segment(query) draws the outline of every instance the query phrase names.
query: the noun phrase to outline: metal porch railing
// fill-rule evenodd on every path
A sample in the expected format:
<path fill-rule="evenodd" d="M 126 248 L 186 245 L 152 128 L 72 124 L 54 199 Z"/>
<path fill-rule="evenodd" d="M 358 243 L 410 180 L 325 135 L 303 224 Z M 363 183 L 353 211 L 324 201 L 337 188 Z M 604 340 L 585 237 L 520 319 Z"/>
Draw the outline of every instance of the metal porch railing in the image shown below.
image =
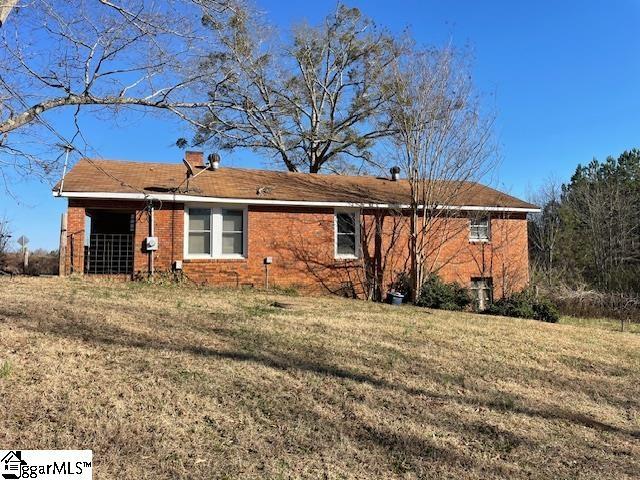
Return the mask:
<path fill-rule="evenodd" d="M 85 262 L 84 271 L 88 274 L 131 274 L 133 270 L 133 234 L 91 234 L 89 237 L 89 245 L 85 247 Z"/>

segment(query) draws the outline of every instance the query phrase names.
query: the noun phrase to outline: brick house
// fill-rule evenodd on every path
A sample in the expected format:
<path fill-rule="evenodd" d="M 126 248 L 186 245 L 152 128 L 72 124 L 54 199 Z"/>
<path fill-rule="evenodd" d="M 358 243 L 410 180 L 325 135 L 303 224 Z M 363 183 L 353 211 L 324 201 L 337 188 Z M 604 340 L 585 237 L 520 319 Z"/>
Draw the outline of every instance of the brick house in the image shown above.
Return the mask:
<path fill-rule="evenodd" d="M 139 276 L 154 272 L 179 272 L 195 282 L 229 286 L 262 285 L 294 286 L 312 291 L 338 292 L 365 297 L 386 291 L 392 281 L 408 269 L 409 217 L 405 208 L 410 197 L 406 180 L 365 176 L 321 175 L 218 167 L 217 163 L 206 166 L 201 152 L 188 152 L 183 163 L 150 163 L 81 159 L 54 189 L 54 196 L 68 198 L 66 274 Z M 457 194 L 455 204 L 438 206 L 445 212 L 431 235 L 446 241 L 435 242 L 428 266 L 446 281 L 455 281 L 475 289 L 481 299 L 521 289 L 528 283 L 527 213 L 537 211 L 535 206 L 478 183 L 469 183 Z"/>

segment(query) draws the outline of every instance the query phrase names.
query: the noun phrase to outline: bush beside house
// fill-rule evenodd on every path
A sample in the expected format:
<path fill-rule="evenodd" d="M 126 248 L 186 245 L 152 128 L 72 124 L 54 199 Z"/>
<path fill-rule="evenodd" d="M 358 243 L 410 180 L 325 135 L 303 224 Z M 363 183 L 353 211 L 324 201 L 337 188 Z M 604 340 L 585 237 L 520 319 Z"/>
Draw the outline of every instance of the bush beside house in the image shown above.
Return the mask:
<path fill-rule="evenodd" d="M 444 283 L 436 274 L 431 274 L 422 285 L 416 305 L 423 307 L 459 311 L 465 309 L 473 302 L 468 290 L 457 283 Z"/>
<path fill-rule="evenodd" d="M 543 298 L 537 298 L 529 289 L 497 300 L 491 303 L 484 313 L 494 315 L 533 319 L 556 324 L 559 320 L 559 312 L 553 303 Z M 458 311 L 468 309 L 474 302 L 469 290 L 457 283 L 445 283 L 435 274 L 431 274 L 423 284 L 416 305 L 422 307 Z"/>
<path fill-rule="evenodd" d="M 557 309 L 549 300 L 541 298 L 536 298 L 531 291 L 524 291 L 501 299 L 494 301 L 485 312 L 486 314 L 523 318 L 528 318 L 556 324 L 559 320 L 559 313 Z"/>

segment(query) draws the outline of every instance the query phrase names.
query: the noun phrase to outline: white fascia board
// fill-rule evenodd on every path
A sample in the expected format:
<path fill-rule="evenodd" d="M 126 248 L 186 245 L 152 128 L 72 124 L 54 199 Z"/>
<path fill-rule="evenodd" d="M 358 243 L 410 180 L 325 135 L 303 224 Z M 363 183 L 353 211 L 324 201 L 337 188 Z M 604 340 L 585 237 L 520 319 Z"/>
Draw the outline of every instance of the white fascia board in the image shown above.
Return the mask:
<path fill-rule="evenodd" d="M 410 205 L 404 205 L 376 203 L 332 202 L 292 200 L 246 199 L 242 199 L 172 194 L 117 193 L 111 192 L 53 192 L 54 197 L 98 199 L 137 200 L 155 200 L 185 203 L 218 203 L 242 205 L 267 205 L 313 207 L 379 208 L 396 209 L 409 209 Z M 498 212 L 537 213 L 541 211 L 537 208 L 527 208 L 492 206 L 449 206 L 439 205 L 434 208 L 438 209 L 471 211 Z"/>

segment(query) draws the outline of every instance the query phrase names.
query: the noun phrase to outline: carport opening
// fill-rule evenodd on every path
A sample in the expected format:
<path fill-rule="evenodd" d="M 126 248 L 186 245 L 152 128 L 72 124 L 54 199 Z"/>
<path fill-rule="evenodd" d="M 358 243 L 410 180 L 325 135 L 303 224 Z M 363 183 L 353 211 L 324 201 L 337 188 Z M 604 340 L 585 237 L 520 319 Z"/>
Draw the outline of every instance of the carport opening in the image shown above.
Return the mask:
<path fill-rule="evenodd" d="M 133 263 L 135 216 L 134 212 L 103 210 L 87 210 L 87 215 L 85 255 L 85 274 L 133 274 Z"/>

